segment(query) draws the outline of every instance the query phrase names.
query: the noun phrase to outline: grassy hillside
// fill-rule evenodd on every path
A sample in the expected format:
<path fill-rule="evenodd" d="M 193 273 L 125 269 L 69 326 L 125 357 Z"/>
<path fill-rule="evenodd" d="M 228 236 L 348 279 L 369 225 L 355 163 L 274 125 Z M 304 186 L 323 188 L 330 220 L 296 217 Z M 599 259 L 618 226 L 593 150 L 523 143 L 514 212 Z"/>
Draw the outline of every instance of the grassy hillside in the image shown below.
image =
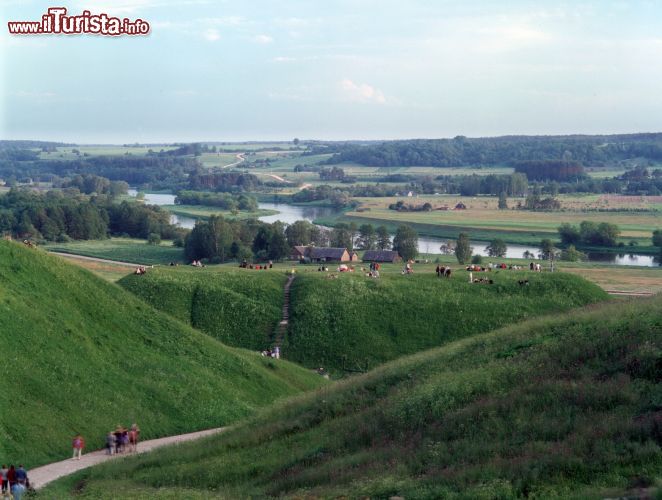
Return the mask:
<path fill-rule="evenodd" d="M 278 405 L 232 431 L 205 441 L 91 469 L 54 485 L 47 494 L 63 497 L 76 487 L 81 498 L 109 498 L 120 493 L 122 498 L 289 497 L 334 497 L 339 496 L 383 498 L 398 494 L 407 498 L 603 498 L 646 487 L 651 497 L 662 484 L 662 295 L 652 299 L 605 304 L 570 313 L 531 320 L 518 325 L 469 338 L 384 365 L 366 375 L 355 377 Z"/>
<path fill-rule="evenodd" d="M 268 346 L 270 336 L 281 317 L 283 297 L 283 286 L 287 278 L 283 272 L 230 269 L 226 267 L 206 269 L 179 267 L 175 268 L 158 268 L 150 271 L 145 275 L 130 275 L 119 281 L 120 285 L 160 309 L 229 345 L 261 351 Z"/>
<path fill-rule="evenodd" d="M 600 288 L 578 277 L 562 273 L 548 274 L 509 271 L 489 274 L 495 284 L 470 284 L 466 271 L 459 271 L 450 279 L 438 279 L 433 272 L 408 276 L 385 274 L 378 280 L 347 274 L 332 280 L 318 274 L 302 275 L 295 280 L 292 290 L 291 325 L 283 350 L 285 357 L 311 367 L 322 366 L 333 371 L 365 371 L 389 360 L 443 344 L 456 339 L 483 332 L 546 313 L 562 311 L 606 299 L 606 295 Z M 531 285 L 523 287 L 518 284 L 519 279 L 529 279 Z"/>
<path fill-rule="evenodd" d="M 117 423 L 128 424 L 136 420 L 144 430 L 146 438 L 224 425 L 242 418 L 274 400 L 318 385 L 320 379 L 293 365 L 285 363 L 274 364 L 252 353 L 229 348 L 149 306 L 124 290 L 58 258 L 16 243 L 0 241 L 0 381 L 0 456 L 4 462 L 22 463 L 31 466 L 68 456 L 71 434 L 82 432 L 91 447 L 101 447 L 105 433 Z"/>

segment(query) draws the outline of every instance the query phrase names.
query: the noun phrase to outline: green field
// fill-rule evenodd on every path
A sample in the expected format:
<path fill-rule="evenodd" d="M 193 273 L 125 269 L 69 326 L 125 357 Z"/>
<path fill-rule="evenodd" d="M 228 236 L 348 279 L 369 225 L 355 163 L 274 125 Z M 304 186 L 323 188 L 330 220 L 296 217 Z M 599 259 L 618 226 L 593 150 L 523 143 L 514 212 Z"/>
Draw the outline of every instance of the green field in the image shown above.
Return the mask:
<path fill-rule="evenodd" d="M 105 434 L 119 423 L 138 422 L 147 438 L 222 426 L 243 418 L 279 398 L 318 386 L 320 377 L 287 362 L 275 364 L 257 354 L 227 347 L 208 336 L 156 310 L 126 291 L 58 258 L 37 249 L 30 249 L 19 243 L 0 241 L 0 343 L 2 355 L 0 374 L 4 382 L 0 397 L 0 455 L 6 463 L 24 463 L 28 468 L 70 456 L 70 441 L 73 433 L 82 432 L 91 450 L 102 447 Z"/>
<path fill-rule="evenodd" d="M 291 291 L 290 328 L 282 348 L 283 356 L 310 368 L 323 367 L 335 375 L 367 370 L 387 361 L 548 312 L 561 311 L 605 299 L 606 295 L 600 288 L 576 276 L 560 273 L 492 272 L 493 285 L 469 284 L 467 272 L 456 270 L 454 278 L 439 280 L 434 273 L 434 264 L 416 266 L 416 275 L 404 277 L 400 273 L 400 266 L 386 266 L 379 280 L 367 278 L 358 272 L 339 275 L 337 279 L 329 279 L 326 273 L 308 272 L 314 268 L 299 268 Z M 232 345 L 255 349 L 264 348 L 268 335 L 279 319 L 285 273 L 275 270 L 265 271 L 239 270 L 226 265 L 206 269 L 168 268 L 157 269 L 145 276 L 128 276 L 120 281 L 123 286 L 151 304 L 184 320 L 189 319 L 194 326 Z M 530 279 L 530 287 L 519 287 L 518 279 Z"/>
<path fill-rule="evenodd" d="M 76 498 L 210 498 L 391 498 L 509 499 L 530 498 L 598 499 L 607 497 L 658 498 L 662 484 L 662 452 L 659 433 L 662 296 L 649 300 L 605 304 L 566 314 L 532 320 L 486 334 L 478 335 L 388 364 L 373 371 L 279 405 L 227 433 L 203 441 L 89 469 L 48 487 L 47 493 L 55 497 L 76 493 Z"/>
<path fill-rule="evenodd" d="M 222 210 L 217 207 L 200 205 L 164 205 L 163 207 L 172 213 L 178 215 L 189 217 L 196 219 L 206 219 L 213 215 L 219 215 L 229 219 L 241 220 L 248 219 L 256 219 L 265 216 L 274 215 L 279 212 L 272 210 L 259 209 L 254 212 L 250 212 L 240 211 L 235 214 L 227 210 Z"/>
<path fill-rule="evenodd" d="M 280 319 L 283 300 L 283 286 L 286 280 L 285 273 L 272 270 L 263 272 L 231 268 L 227 266 L 218 266 L 202 269 L 182 266 L 175 268 L 168 267 L 151 270 L 145 276 L 129 275 L 119 281 L 120 285 L 145 301 L 229 345 L 260 351 L 271 345 L 271 335 Z"/>
<path fill-rule="evenodd" d="M 340 217 L 321 218 L 315 222 L 325 225 L 333 225 L 338 222 L 370 223 L 374 225 L 384 224 L 393 231 L 401 224 L 411 224 L 422 235 L 455 239 L 460 232 L 468 232 L 473 240 L 489 241 L 495 238 L 503 238 L 507 243 L 531 245 L 536 245 L 544 238 L 558 239 L 557 227 L 563 223 L 578 225 L 585 220 L 596 222 L 608 222 L 618 225 L 621 231 L 620 242 L 627 244 L 632 240 L 638 243 L 636 253 L 655 253 L 651 243 L 652 231 L 660 227 L 660 212 L 656 203 L 648 202 L 619 203 L 616 199 L 604 199 L 598 195 L 560 197 L 564 210 L 544 212 L 521 210 L 498 210 L 497 199 L 492 197 L 435 196 L 376 198 L 356 198 L 361 207 L 353 211 L 346 211 Z M 429 201 L 434 210 L 427 212 L 411 212 L 390 210 L 387 206 L 400 200 L 408 204 L 419 205 Z M 436 210 L 444 206 L 453 208 L 460 202 L 467 206 L 467 210 Z M 646 207 L 646 212 L 627 211 L 628 207 Z M 515 206 L 518 199 L 509 199 L 510 207 Z M 611 209 L 615 211 L 596 211 L 600 208 Z"/>
<path fill-rule="evenodd" d="M 145 240 L 129 238 L 110 238 L 105 240 L 98 240 L 76 241 L 68 243 L 51 243 L 44 246 L 46 250 L 81 255 L 98 258 L 131 263 L 152 265 L 157 264 L 168 264 L 172 262 L 184 262 L 183 248 L 174 247 L 171 241 L 165 241 L 158 245 L 149 245 Z"/>

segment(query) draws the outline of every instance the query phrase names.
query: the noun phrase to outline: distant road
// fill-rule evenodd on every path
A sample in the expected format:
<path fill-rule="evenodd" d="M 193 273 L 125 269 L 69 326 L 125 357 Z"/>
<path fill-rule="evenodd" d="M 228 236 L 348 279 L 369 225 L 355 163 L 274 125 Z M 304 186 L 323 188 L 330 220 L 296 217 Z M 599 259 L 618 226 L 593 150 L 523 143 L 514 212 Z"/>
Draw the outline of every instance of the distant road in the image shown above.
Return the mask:
<path fill-rule="evenodd" d="M 63 257 L 72 259 L 85 260 L 103 263 L 113 264 L 117 265 L 134 267 L 143 266 L 150 266 L 152 265 L 125 262 L 93 257 L 86 256 L 77 254 L 53 251 L 49 251 L 49 253 Z"/>
<path fill-rule="evenodd" d="M 242 163 L 245 161 L 244 154 L 245 153 L 240 153 L 236 155 L 237 161 L 233 163 L 226 165 L 222 166 L 221 169 L 225 169 L 228 168 L 233 167 Z"/>
<path fill-rule="evenodd" d="M 228 428 L 223 427 L 185 434 L 172 436 L 140 442 L 137 453 L 131 453 L 127 452 L 115 455 L 108 455 L 105 450 L 101 450 L 83 454 L 80 460 L 69 459 L 42 466 L 28 471 L 28 475 L 30 482 L 36 489 L 40 489 L 51 482 L 79 471 L 87 468 L 107 461 L 139 454 L 145 453 L 166 445 L 182 443 L 223 432 Z"/>

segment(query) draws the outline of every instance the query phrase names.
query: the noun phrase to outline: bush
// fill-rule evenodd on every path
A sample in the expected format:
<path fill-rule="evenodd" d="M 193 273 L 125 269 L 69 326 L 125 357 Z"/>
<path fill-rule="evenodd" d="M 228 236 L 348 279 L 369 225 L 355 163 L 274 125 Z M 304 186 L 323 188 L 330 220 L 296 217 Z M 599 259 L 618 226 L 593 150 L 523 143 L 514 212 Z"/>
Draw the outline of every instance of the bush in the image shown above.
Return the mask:
<path fill-rule="evenodd" d="M 477 254 L 477 255 L 472 256 L 471 261 L 472 264 L 476 264 L 478 265 L 482 264 L 483 260 L 482 256 Z"/>
<path fill-rule="evenodd" d="M 161 238 L 160 234 L 156 233 L 150 233 L 147 239 L 147 243 L 150 245 L 154 245 L 156 246 L 161 244 Z"/>

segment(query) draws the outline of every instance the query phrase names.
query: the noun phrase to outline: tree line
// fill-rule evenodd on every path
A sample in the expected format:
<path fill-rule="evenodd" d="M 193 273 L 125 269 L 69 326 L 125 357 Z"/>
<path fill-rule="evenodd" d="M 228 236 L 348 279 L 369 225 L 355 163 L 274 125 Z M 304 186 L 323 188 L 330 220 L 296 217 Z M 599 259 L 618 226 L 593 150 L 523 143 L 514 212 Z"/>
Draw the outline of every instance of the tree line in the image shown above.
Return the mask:
<path fill-rule="evenodd" d="M 22 189 L 12 189 L 0 198 L 0 233 L 10 234 L 17 238 L 56 241 L 103 239 L 111 235 L 119 235 L 142 238 L 147 238 L 152 234 L 163 238 L 172 239 L 182 236 L 182 230 L 170 223 L 170 213 L 160 207 L 125 201 L 121 203 L 115 203 L 111 197 L 105 195 L 89 196 L 81 195 L 77 190 L 73 192 L 52 190 L 44 194 Z"/>
<path fill-rule="evenodd" d="M 254 212 L 258 210 L 258 203 L 255 197 L 245 194 L 235 194 L 211 192 L 183 190 L 179 191 L 175 199 L 175 204 L 190 205 L 199 205 L 219 207 L 225 210 L 234 211 L 239 211 Z"/>
<path fill-rule="evenodd" d="M 586 166 L 602 166 L 629 159 L 642 158 L 655 162 L 662 160 L 662 134 L 628 134 L 605 136 L 510 136 L 487 138 L 468 138 L 460 135 L 452 139 L 405 140 L 363 143 L 325 143 L 316 147 L 320 152 L 335 153 L 325 162 L 330 165 L 345 162 L 354 162 L 377 167 L 408 166 L 431 166 L 440 167 L 513 165 L 517 162 L 527 162 L 540 160 L 573 161 Z"/>

